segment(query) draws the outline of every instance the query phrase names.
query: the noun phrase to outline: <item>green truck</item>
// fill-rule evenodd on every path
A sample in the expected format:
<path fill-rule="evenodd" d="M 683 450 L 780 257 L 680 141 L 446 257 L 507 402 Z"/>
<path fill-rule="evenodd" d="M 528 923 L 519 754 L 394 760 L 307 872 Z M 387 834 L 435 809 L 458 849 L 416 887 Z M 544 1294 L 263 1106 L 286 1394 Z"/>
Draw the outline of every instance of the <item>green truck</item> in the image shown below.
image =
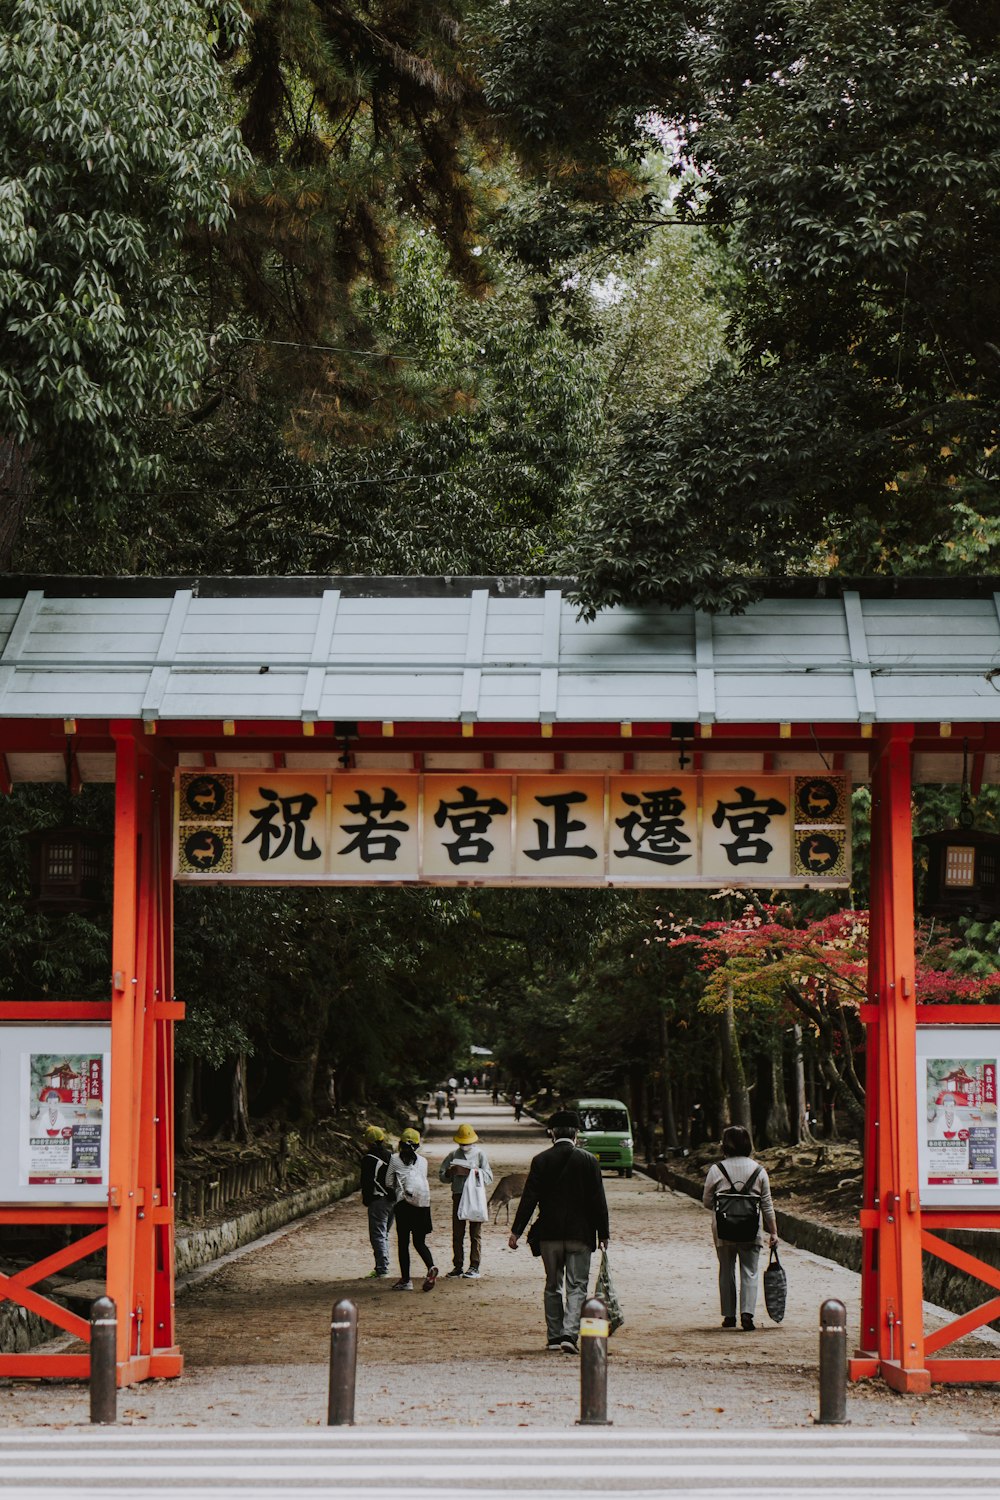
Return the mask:
<path fill-rule="evenodd" d="M 634 1161 L 632 1128 L 628 1109 L 622 1101 L 609 1098 L 588 1097 L 576 1100 L 565 1106 L 567 1110 L 575 1112 L 580 1120 L 578 1144 L 596 1157 L 602 1169 L 616 1170 L 620 1176 L 632 1178 Z"/>

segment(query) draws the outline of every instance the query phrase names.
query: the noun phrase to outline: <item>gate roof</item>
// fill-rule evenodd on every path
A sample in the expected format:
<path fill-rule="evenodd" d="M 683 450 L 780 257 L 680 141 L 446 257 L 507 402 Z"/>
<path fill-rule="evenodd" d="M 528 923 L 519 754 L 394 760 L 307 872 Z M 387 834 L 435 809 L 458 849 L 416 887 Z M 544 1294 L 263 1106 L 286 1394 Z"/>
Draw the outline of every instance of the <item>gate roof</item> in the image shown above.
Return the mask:
<path fill-rule="evenodd" d="M 0 580 L 0 721 L 77 721 L 81 734 L 111 720 L 141 720 L 167 735 L 173 726 L 281 724 L 296 732 L 327 721 L 406 725 L 473 726 L 485 733 L 493 726 L 628 726 L 629 735 L 680 724 L 699 725 L 705 735 L 747 725 L 867 726 L 894 723 L 977 725 L 977 748 L 1000 748 L 1000 580 L 802 580 L 772 585 L 766 597 L 737 616 L 656 607 L 608 609 L 587 623 L 567 597 L 569 580 L 518 578 L 330 578 L 151 579 L 11 578 Z"/>

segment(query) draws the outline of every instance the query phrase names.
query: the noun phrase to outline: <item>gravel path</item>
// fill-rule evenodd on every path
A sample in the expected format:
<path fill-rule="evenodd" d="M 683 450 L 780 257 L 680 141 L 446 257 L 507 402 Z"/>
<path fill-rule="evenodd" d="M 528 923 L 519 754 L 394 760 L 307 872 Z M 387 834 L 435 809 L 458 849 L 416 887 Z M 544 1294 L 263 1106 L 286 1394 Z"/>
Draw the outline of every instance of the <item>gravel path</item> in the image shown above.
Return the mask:
<path fill-rule="evenodd" d="M 185 1291 L 178 1301 L 179 1337 L 187 1364 L 182 1379 L 148 1383 L 120 1393 L 120 1421 L 160 1427 L 247 1427 L 287 1429 L 325 1422 L 329 1316 L 333 1302 L 348 1293 L 358 1302 L 360 1330 L 357 1423 L 569 1426 L 579 1413 L 578 1360 L 545 1353 L 541 1267 L 524 1245 L 511 1252 L 504 1220 L 485 1226 L 482 1281 L 441 1280 L 432 1294 L 393 1294 L 386 1283 L 363 1279 L 371 1266 L 364 1210 L 357 1194 L 228 1261 Z M 717 1311 L 716 1266 L 707 1214 L 687 1196 L 660 1191 L 648 1179 L 605 1177 L 611 1211 L 613 1267 L 627 1320 L 609 1346 L 609 1413 L 619 1427 L 791 1427 L 810 1423 L 815 1409 L 818 1308 L 828 1295 L 845 1300 L 852 1331 L 858 1325 L 858 1275 L 803 1251 L 783 1251 L 790 1286 L 786 1320 L 778 1327 L 759 1309 L 759 1332 L 723 1332 Z M 939 1389 L 924 1397 L 899 1397 L 873 1381 L 851 1389 L 848 1412 L 855 1426 L 923 1425 L 996 1431 L 996 1396 L 990 1389 Z M 499 1178 L 505 1171 L 522 1170 L 547 1141 L 534 1121 L 514 1123 L 511 1110 L 479 1096 L 463 1095 L 458 1118 L 477 1128 Z M 87 1392 L 80 1384 L 3 1382 L 0 1387 L 3 1426 L 60 1426 L 87 1421 Z M 431 1167 L 435 1229 L 430 1239 L 442 1273 L 451 1265 L 449 1191 L 435 1179 L 455 1126 L 429 1122 L 425 1144 Z"/>

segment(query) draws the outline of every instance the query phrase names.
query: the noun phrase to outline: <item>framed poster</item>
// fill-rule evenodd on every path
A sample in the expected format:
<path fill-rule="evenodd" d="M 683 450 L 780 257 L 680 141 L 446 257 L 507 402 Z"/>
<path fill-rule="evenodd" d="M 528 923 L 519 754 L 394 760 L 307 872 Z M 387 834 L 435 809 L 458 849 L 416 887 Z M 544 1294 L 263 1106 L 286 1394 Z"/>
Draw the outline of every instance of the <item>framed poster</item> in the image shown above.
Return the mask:
<path fill-rule="evenodd" d="M 918 1154 L 921 1204 L 929 1207 L 1000 1208 L 1000 1156 L 998 1148 L 997 1084 L 1000 1073 L 1000 1028 L 960 1026 L 917 1027 Z"/>
<path fill-rule="evenodd" d="M 0 1202 L 7 1204 L 58 1204 L 106 1201 L 108 1192 L 110 1044 L 110 1025 L 51 1024 L 0 1026 L 0 1168 Z"/>

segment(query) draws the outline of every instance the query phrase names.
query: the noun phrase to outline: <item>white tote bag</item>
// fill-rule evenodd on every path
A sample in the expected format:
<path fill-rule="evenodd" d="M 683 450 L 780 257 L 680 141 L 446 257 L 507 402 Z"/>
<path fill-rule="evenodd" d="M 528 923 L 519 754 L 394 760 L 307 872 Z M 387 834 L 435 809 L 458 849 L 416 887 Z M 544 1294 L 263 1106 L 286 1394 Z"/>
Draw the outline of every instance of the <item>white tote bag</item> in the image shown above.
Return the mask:
<path fill-rule="evenodd" d="M 469 1222 L 486 1222 L 488 1218 L 487 1198 L 481 1170 L 475 1167 L 469 1173 L 465 1181 L 458 1208 L 458 1219 Z"/>

